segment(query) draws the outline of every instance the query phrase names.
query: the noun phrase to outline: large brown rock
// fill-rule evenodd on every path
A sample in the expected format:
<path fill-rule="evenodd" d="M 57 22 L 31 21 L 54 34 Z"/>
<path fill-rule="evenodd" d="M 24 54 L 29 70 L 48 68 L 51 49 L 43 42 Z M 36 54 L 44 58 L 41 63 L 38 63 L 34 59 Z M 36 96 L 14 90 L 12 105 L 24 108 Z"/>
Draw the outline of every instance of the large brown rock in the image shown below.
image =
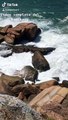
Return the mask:
<path fill-rule="evenodd" d="M 42 107 L 43 106 L 49 102 L 50 102 L 51 99 L 54 95 L 55 97 L 55 95 L 60 88 L 61 87 L 56 86 L 52 86 L 52 87 L 47 88 L 42 91 L 31 101 L 30 101 L 29 105 L 37 110 L 40 106 L 41 109 Z"/>
<path fill-rule="evenodd" d="M 12 34 L 16 36 L 20 36 L 20 35 L 16 30 L 15 32 L 14 28 L 9 28 L 7 31 L 7 33 Z"/>
<path fill-rule="evenodd" d="M 15 85 L 24 84 L 24 80 L 20 77 L 16 76 L 10 76 L 3 74 L 0 76 L 0 93 L 6 93 L 10 94 L 11 90 L 11 88 L 15 86 Z"/>
<path fill-rule="evenodd" d="M 63 87 L 63 88 L 59 86 L 52 86 L 48 88 L 47 88 L 42 91 L 31 101 L 30 101 L 29 105 L 36 109 L 37 110 L 41 111 L 39 110 L 43 108 L 42 107 L 50 103 L 55 103 L 59 104 L 62 103 L 68 93 L 68 89 Z"/>
<path fill-rule="evenodd" d="M 43 116 L 46 116 L 46 113 L 48 117 L 54 120 L 68 120 L 68 107 L 64 107 L 60 104 L 55 103 L 51 103 L 49 104 L 48 104 L 42 107 L 44 108 L 41 109 L 41 114 L 42 112 Z"/>
<path fill-rule="evenodd" d="M 20 35 L 18 39 L 20 40 L 15 41 L 15 42 L 19 41 L 23 39 L 25 39 L 29 41 L 33 41 L 35 38 L 41 31 L 37 26 L 36 24 L 32 23 L 21 23 L 19 24 L 15 27 L 14 28 L 15 31 L 19 33 L 20 33 Z"/>
<path fill-rule="evenodd" d="M 18 25 L 14 27 L 14 30 L 18 32 L 22 32 L 20 31 L 25 28 L 29 23 L 22 23 L 18 24 Z"/>
<path fill-rule="evenodd" d="M 25 28 L 25 33 L 24 33 L 27 40 L 31 41 L 35 39 L 34 38 L 42 31 L 38 28 L 37 29 L 37 25 L 32 23 L 29 23 Z"/>
<path fill-rule="evenodd" d="M 31 108 L 27 106 L 24 102 L 14 97 L 8 95 L 4 95 L 0 94 L 0 120 L 44 120 L 41 116 L 41 115 Z"/>
<path fill-rule="evenodd" d="M 67 95 L 63 101 L 62 104 L 62 106 L 68 108 L 68 93 Z"/>
<path fill-rule="evenodd" d="M 33 41 L 35 38 L 41 31 L 37 26 L 36 24 L 32 23 L 19 23 L 21 24 L 16 25 L 18 26 L 12 27 L 12 25 L 8 25 L 4 27 L 0 30 L 0 34 L 1 38 L 0 36 L 0 41 L 4 40 L 5 41 L 10 44 L 14 44 L 19 43 L 22 41 L 24 40 L 22 39 L 25 39 L 29 41 Z"/>
<path fill-rule="evenodd" d="M 40 90 L 45 90 L 43 89 L 48 88 L 55 85 L 59 85 L 58 81 L 56 80 L 50 80 L 37 84 L 40 88 Z"/>
<path fill-rule="evenodd" d="M 37 26 L 36 24 L 32 23 L 21 23 L 19 24 L 15 27 L 14 28 L 15 31 L 20 32 L 24 32 L 22 30 L 26 29 L 25 30 L 25 34 L 29 34 L 26 36 L 29 40 L 29 37 L 31 41 L 35 36 L 41 32 L 41 31 Z"/>
<path fill-rule="evenodd" d="M 10 76 L 2 74 L 1 77 L 2 81 L 7 85 L 7 84 L 12 87 L 18 84 L 24 84 L 24 80 L 20 77 L 16 76 Z"/>
<path fill-rule="evenodd" d="M 38 76 L 38 71 L 32 67 L 30 66 L 26 66 L 21 70 L 19 71 L 15 74 L 21 76 L 24 80 L 29 81 L 31 81 L 35 83 L 35 79 L 36 81 Z"/>
<path fill-rule="evenodd" d="M 11 34 L 8 33 L 8 34 L 4 36 L 4 41 L 5 41 L 9 44 L 14 44 L 15 39 L 15 35 Z"/>
<path fill-rule="evenodd" d="M 23 84 L 14 86 L 11 90 L 14 95 L 15 93 L 16 97 L 17 95 L 19 99 L 24 99 L 24 98 L 28 99 L 31 95 L 35 95 L 36 96 L 40 91 L 39 87 L 33 84 L 30 84 L 26 83 L 28 84 Z"/>
<path fill-rule="evenodd" d="M 49 63 L 47 61 L 43 55 L 38 51 L 36 51 L 32 57 L 32 63 L 35 68 L 41 71 L 45 71 L 50 69 Z"/>
<path fill-rule="evenodd" d="M 31 95 L 37 95 L 40 91 L 38 84 L 37 86 L 34 84 L 28 84 L 30 83 L 24 84 L 24 80 L 20 77 L 16 76 L 11 76 L 5 75 L 1 73 L 0 80 L 0 93 L 7 94 L 15 96 L 20 96 L 18 98 L 23 100 L 24 98 L 28 99 Z"/>

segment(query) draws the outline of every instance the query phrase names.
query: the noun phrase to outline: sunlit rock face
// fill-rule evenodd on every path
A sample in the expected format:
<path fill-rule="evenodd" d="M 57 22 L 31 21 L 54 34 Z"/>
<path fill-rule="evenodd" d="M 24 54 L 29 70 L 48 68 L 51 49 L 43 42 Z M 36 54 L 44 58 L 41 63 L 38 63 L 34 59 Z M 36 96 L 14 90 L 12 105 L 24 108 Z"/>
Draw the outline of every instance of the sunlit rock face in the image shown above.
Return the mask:
<path fill-rule="evenodd" d="M 16 98 L 8 95 L 4 95 L 0 94 L 0 120 L 43 120 L 41 116 L 39 115 L 41 114 L 36 113 L 34 110 L 29 107 L 23 102 Z"/>

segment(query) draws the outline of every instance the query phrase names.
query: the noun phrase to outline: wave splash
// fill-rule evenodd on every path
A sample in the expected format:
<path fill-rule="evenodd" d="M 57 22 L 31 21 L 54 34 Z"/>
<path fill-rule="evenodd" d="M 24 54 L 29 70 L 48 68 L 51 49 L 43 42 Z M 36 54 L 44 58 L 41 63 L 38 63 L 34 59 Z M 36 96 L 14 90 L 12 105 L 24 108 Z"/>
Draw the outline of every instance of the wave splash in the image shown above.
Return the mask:
<path fill-rule="evenodd" d="M 68 34 L 64 32 L 61 31 L 63 30 L 58 27 L 53 26 L 53 21 L 49 20 L 36 20 L 38 19 L 34 20 L 29 19 L 25 18 L 27 19 L 21 19 L 19 18 L 15 19 L 9 18 L 11 19 L 0 19 L 0 26 L 4 26 L 9 24 L 13 24 L 11 25 L 15 26 L 19 23 L 24 22 L 33 22 L 37 24 L 42 30 L 42 33 L 40 35 L 40 41 L 38 42 L 31 42 L 26 44 L 29 44 L 34 45 L 40 47 L 54 47 L 56 48 L 55 51 L 54 51 L 48 55 L 45 56 L 45 57 L 48 61 L 50 65 L 50 70 L 47 70 L 49 71 L 39 73 L 38 79 L 42 80 L 42 81 L 50 79 L 53 77 L 59 77 L 61 81 L 64 80 L 68 80 L 68 56 L 67 58 L 68 54 Z M 32 53 L 31 55 L 30 51 L 28 54 L 23 53 L 17 54 L 13 53 L 13 55 L 8 57 L 9 58 L 6 58 L 0 57 L 0 71 L 5 73 L 6 74 L 11 75 L 17 70 L 19 70 L 23 68 L 25 64 L 26 65 L 32 65 L 31 62 Z M 22 59 L 24 58 L 23 62 L 21 62 L 21 58 Z M 8 62 L 11 61 L 10 63 Z M 29 59 L 26 59 L 27 58 Z"/>

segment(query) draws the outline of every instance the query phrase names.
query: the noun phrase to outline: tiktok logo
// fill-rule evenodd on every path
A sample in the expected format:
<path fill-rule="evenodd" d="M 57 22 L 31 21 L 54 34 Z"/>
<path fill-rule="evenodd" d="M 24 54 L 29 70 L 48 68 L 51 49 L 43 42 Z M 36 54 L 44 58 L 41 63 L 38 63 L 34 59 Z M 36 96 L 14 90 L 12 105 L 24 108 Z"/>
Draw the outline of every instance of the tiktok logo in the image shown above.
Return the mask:
<path fill-rule="evenodd" d="M 6 6 L 6 2 L 5 1 L 2 5 L 2 7 L 5 7 Z"/>

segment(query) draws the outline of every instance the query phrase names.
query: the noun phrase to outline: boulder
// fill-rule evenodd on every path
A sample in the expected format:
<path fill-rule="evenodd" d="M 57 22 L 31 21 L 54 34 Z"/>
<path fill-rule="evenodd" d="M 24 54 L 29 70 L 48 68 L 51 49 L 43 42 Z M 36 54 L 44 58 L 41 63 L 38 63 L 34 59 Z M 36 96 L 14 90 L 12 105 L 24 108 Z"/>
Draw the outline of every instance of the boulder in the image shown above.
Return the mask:
<path fill-rule="evenodd" d="M 20 69 L 19 75 L 23 78 L 25 79 L 23 80 L 30 81 L 31 81 L 35 83 L 35 79 L 36 81 L 38 76 L 38 71 L 37 70 L 30 66 L 25 66 L 21 71 Z"/>
<path fill-rule="evenodd" d="M 15 27 L 14 28 L 15 31 L 21 34 L 19 35 L 21 36 L 17 37 L 16 38 L 15 43 L 21 40 L 22 42 L 22 39 L 26 39 L 28 41 L 33 41 L 41 32 L 40 28 L 38 28 L 36 24 L 32 23 L 21 23 L 19 24 Z M 18 40 L 16 39 L 18 38 Z"/>
<path fill-rule="evenodd" d="M 26 34 L 25 38 L 29 40 L 33 40 L 36 36 L 37 35 L 40 33 L 41 33 L 41 31 L 37 26 L 36 24 L 32 23 L 21 23 L 19 24 L 15 27 L 14 28 L 15 31 L 20 32 L 22 33 L 24 29 L 25 30 L 24 33 L 25 36 Z"/>
<path fill-rule="evenodd" d="M 9 44 L 13 44 L 15 39 L 15 35 L 11 34 L 8 33 L 8 34 L 4 36 L 4 41 L 5 41 Z"/>
<path fill-rule="evenodd" d="M 0 30 L 0 34 L 6 35 L 7 34 L 7 30 L 10 28 L 12 28 L 12 25 L 8 25 L 4 27 Z"/>
<path fill-rule="evenodd" d="M 3 83 L 12 87 L 14 87 L 16 85 L 20 84 L 24 84 L 24 80 L 20 77 L 16 76 L 11 76 L 3 74 L 1 76 L 2 82 L 5 82 Z"/>
<path fill-rule="evenodd" d="M 26 104 L 22 101 L 12 96 L 6 95 L 4 95 L 0 94 L 0 120 L 44 120 L 41 115 L 34 110 L 32 109 L 28 106 L 26 105 L 28 104 Z"/>
<path fill-rule="evenodd" d="M 50 68 L 49 64 L 43 55 L 38 51 L 36 51 L 32 57 L 32 63 L 34 67 L 42 72 L 43 71 L 49 70 Z"/>
<path fill-rule="evenodd" d="M 44 108 L 41 109 L 41 113 L 43 116 L 47 116 L 46 115 L 50 118 L 54 120 L 68 120 L 68 108 L 64 107 L 60 104 L 55 103 L 52 103 L 48 104 L 42 107 Z"/>
<path fill-rule="evenodd" d="M 4 38 L 4 36 L 0 34 L 0 43 L 3 42 Z"/>
<path fill-rule="evenodd" d="M 25 28 L 29 23 L 19 23 L 18 25 L 14 27 L 14 30 L 18 32 L 22 32 L 20 31 Z"/>
<path fill-rule="evenodd" d="M 63 80 L 62 84 L 60 85 L 63 87 L 67 87 L 68 89 L 68 81 L 67 80 Z"/>
<path fill-rule="evenodd" d="M 43 108 L 41 107 L 47 104 L 51 101 L 52 103 L 52 99 L 57 93 L 61 88 L 62 87 L 56 86 L 52 86 L 48 88 L 46 88 L 39 93 L 35 98 L 30 101 L 29 105 L 37 110 L 39 110 L 40 113 L 40 109 Z M 62 99 L 64 99 L 63 97 Z M 65 94 L 66 94 L 66 93 L 65 92 Z M 59 97 L 60 97 L 60 96 L 59 95 Z M 58 98 L 57 99 L 58 101 Z M 53 100 L 53 102 L 54 102 L 54 101 Z"/>
<path fill-rule="evenodd" d="M 9 28 L 7 31 L 7 33 L 12 34 L 16 36 L 20 36 L 20 33 L 14 30 L 14 28 Z"/>
<path fill-rule="evenodd" d="M 61 106 L 68 108 L 68 93 L 67 95 L 61 104 L 63 105 Z"/>
<path fill-rule="evenodd" d="M 12 55 L 13 51 L 13 49 L 7 44 L 1 43 L 0 46 L 0 56 L 4 57 L 8 57 L 8 56 Z"/>
<path fill-rule="evenodd" d="M 11 91 L 16 97 L 17 95 L 19 99 L 24 99 L 24 98 L 28 99 L 31 95 L 37 95 L 40 91 L 39 87 L 33 84 L 30 84 L 26 83 L 28 84 L 23 84 L 14 86 L 11 90 Z"/>
<path fill-rule="evenodd" d="M 10 76 L 3 74 L 0 76 L 0 93 L 6 93 L 10 94 L 11 90 L 11 88 L 15 86 L 15 85 L 24 84 L 24 80 L 20 77 L 16 76 Z"/>
<path fill-rule="evenodd" d="M 13 52 L 17 53 L 28 52 L 29 52 L 29 51 L 33 53 L 37 51 L 41 52 L 43 55 L 47 55 L 48 54 L 54 50 L 56 49 L 54 48 L 49 47 L 45 48 L 41 48 L 31 45 L 14 45 L 13 48 Z"/>
<path fill-rule="evenodd" d="M 30 24 L 26 25 L 24 34 L 26 39 L 30 41 L 33 41 L 35 38 L 41 31 L 38 27 L 37 29 L 37 25 L 33 23 L 28 23 Z"/>
<path fill-rule="evenodd" d="M 0 38 L 2 42 L 2 39 L 8 43 L 10 44 L 14 44 L 19 43 L 25 39 L 29 41 L 33 41 L 41 31 L 40 28 L 38 28 L 36 24 L 32 23 L 19 23 L 21 24 L 16 25 L 18 26 L 12 27 L 12 25 L 8 25 L 4 27 L 0 30 L 0 33 L 1 37 Z M 4 40 L 2 37 L 3 34 Z"/>
<path fill-rule="evenodd" d="M 37 84 L 40 88 L 40 90 L 45 90 L 43 89 L 48 88 L 55 85 L 59 85 L 58 81 L 56 80 L 50 80 Z"/>

